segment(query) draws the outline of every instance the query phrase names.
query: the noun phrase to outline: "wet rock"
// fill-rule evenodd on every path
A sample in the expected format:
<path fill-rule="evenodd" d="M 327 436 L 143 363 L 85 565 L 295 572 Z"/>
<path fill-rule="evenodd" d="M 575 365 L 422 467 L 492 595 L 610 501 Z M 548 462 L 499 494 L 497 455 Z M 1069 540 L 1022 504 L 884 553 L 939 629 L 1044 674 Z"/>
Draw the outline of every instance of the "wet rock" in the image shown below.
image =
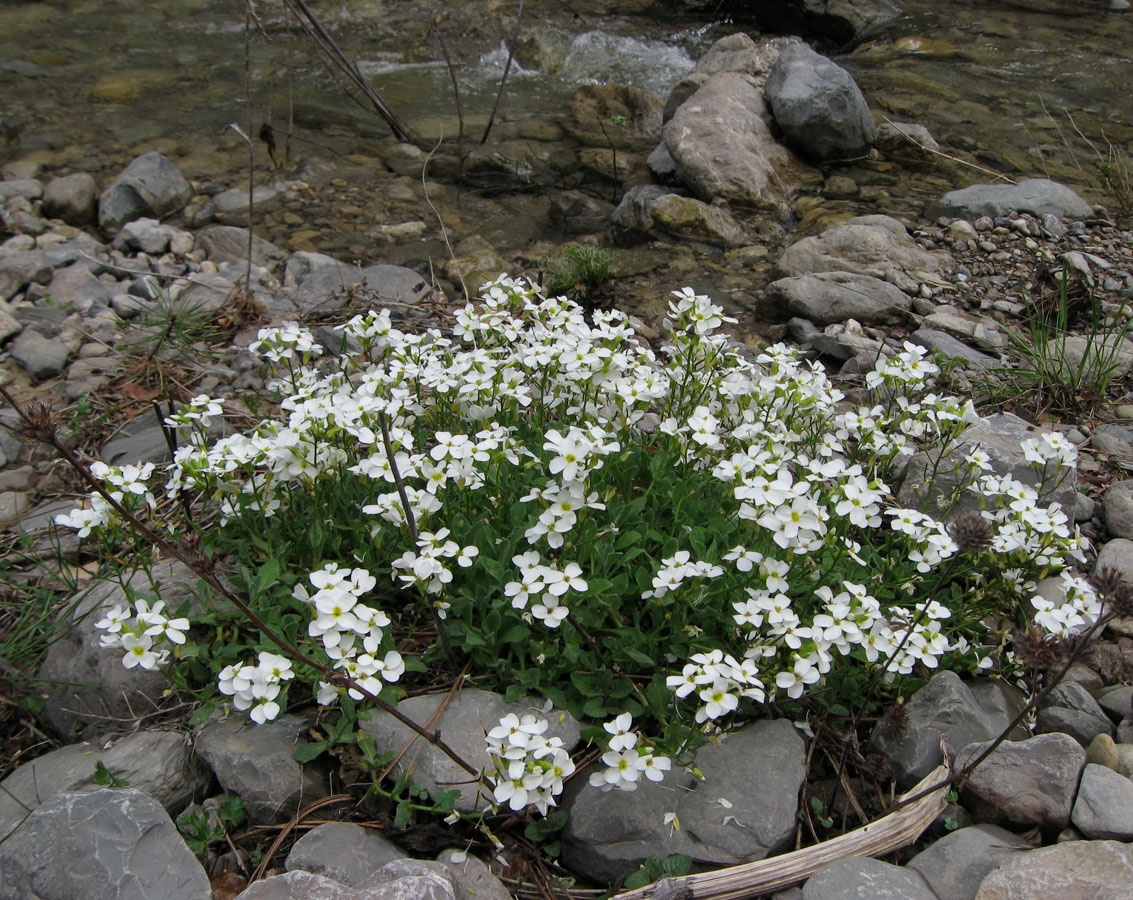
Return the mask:
<path fill-rule="evenodd" d="M 249 209 L 249 195 L 246 187 L 231 188 L 218 194 L 211 200 L 213 214 L 217 220 L 225 224 L 233 224 L 246 221 Z M 253 188 L 251 208 L 253 212 L 263 212 L 273 208 L 281 202 L 296 182 L 290 181 L 280 181 L 268 186 Z"/>
<path fill-rule="evenodd" d="M 58 376 L 63 370 L 70 354 L 68 348 L 60 341 L 44 337 L 36 331 L 26 328 L 15 339 L 9 347 L 13 359 L 26 371 L 33 380 L 40 381 Z"/>
<path fill-rule="evenodd" d="M 46 284 L 51 278 L 53 266 L 44 252 L 39 250 L 9 252 L 0 255 L 0 301 L 7 301 L 30 283 Z"/>
<path fill-rule="evenodd" d="M 80 227 L 96 222 L 98 193 L 95 179 L 89 173 L 76 173 L 52 179 L 45 187 L 42 202 L 42 209 L 45 216 L 62 220 L 68 224 Z"/>
<path fill-rule="evenodd" d="M 659 185 L 648 184 L 633 186 L 623 195 L 619 203 L 610 216 L 611 223 L 621 231 L 646 233 L 653 222 L 650 212 L 653 205 L 659 198 L 671 194 L 673 190 Z"/>
<path fill-rule="evenodd" d="M 886 122 L 877 126 L 874 144 L 878 149 L 890 156 L 905 160 L 928 160 L 935 159 L 935 152 L 939 152 L 939 145 L 927 128 L 921 125 L 897 122 Z"/>
<path fill-rule="evenodd" d="M 153 798 L 172 815 L 179 813 L 205 786 L 204 773 L 192 758 L 191 745 L 186 734 L 170 731 L 148 731 L 123 736 L 106 746 L 101 742 L 72 744 L 50 752 L 22 765 L 0 783 L 0 839 L 12 831 L 29 812 L 58 794 L 95 791 L 99 787 L 92 782 L 97 762 L 101 762 L 114 776 L 123 779 L 128 786 Z"/>
<path fill-rule="evenodd" d="M 689 241 L 696 241 L 730 247 L 742 245 L 746 240 L 745 232 L 737 220 L 723 208 L 709 205 L 693 198 L 670 193 L 657 198 L 649 208 L 651 223 L 645 230 L 662 236 Z"/>
<path fill-rule="evenodd" d="M 1114 726 L 1104 711 L 1086 689 L 1077 683 L 1062 683 L 1054 688 L 1043 703 L 1036 720 L 1036 733 L 1062 732 L 1069 735 L 1085 747 L 1099 734 L 1114 734 Z"/>
<path fill-rule="evenodd" d="M 485 733 L 496 726 L 501 718 L 509 713 L 542 715 L 542 704 L 532 698 L 525 702 L 508 703 L 498 694 L 466 687 L 449 701 L 440 719 L 429 727 L 442 731 L 446 743 L 474 768 L 483 769 L 491 766 L 484 740 Z M 379 751 L 391 750 L 398 751 L 415 740 L 411 755 L 414 759 L 413 778 L 433 795 L 456 788 L 461 790 L 456 803 L 456 809 L 470 811 L 485 805 L 478 798 L 478 784 L 469 783 L 468 773 L 434 745 L 426 742 L 388 713 L 374 710 L 370 721 L 361 727 L 375 739 Z M 448 694 L 429 694 L 403 700 L 397 707 L 399 711 L 418 723 L 426 723 Z M 559 723 L 559 713 L 553 712 L 544 716 L 551 722 L 546 735 L 561 737 L 568 752 L 579 742 L 579 723 L 568 715 Z M 399 762 L 395 772 L 401 772 L 403 763 Z"/>
<path fill-rule="evenodd" d="M 899 221 L 884 215 L 857 216 L 818 235 L 805 238 L 793 244 L 784 251 L 777 264 L 777 271 L 786 277 L 812 273 L 841 271 L 874 277 L 891 283 L 911 294 L 920 290 L 914 272 L 938 273 L 951 261 L 946 253 L 925 250 L 918 246 Z"/>
<path fill-rule="evenodd" d="M 26 900 L 30 898 L 81 898 L 89 900 L 210 900 L 210 882 L 200 864 L 185 845 L 169 816 L 158 803 L 144 793 L 130 788 L 59 794 L 37 808 L 11 838 L 0 845 L 0 900 Z"/>
<path fill-rule="evenodd" d="M 852 856 L 826 865 L 808 879 L 802 889 L 802 900 L 936 900 L 936 895 L 917 872 L 867 857 Z"/>
<path fill-rule="evenodd" d="M 388 862 L 405 857 L 405 853 L 379 833 L 354 824 L 335 822 L 317 826 L 295 843 L 285 862 L 286 871 L 303 871 L 325 876 L 353 888 L 363 888 L 375 884 L 377 872 Z"/>
<path fill-rule="evenodd" d="M 655 146 L 660 137 L 663 105 L 659 98 L 640 89 L 624 85 L 588 85 L 580 86 L 568 103 L 562 124 L 571 135 L 586 146 L 608 148 L 612 145 L 620 150 L 647 152 Z"/>
<path fill-rule="evenodd" d="M 938 897 L 950 900 L 973 900 L 981 883 L 986 875 L 1017 854 L 1031 849 L 1031 845 L 1011 832 L 995 825 L 983 824 L 959 829 L 939 839 L 908 861 L 907 867 L 915 870 L 922 876 Z"/>
<path fill-rule="evenodd" d="M 865 100 L 853 79 L 847 71 L 803 44 L 793 44 L 782 51 L 765 84 L 765 97 L 789 144 L 806 159 L 818 163 L 859 158 L 867 153 L 875 135 L 874 121 Z"/>
<path fill-rule="evenodd" d="M 1038 826 L 1054 831 L 1067 827 L 1082 768 L 1085 764 L 1085 751 L 1073 738 L 1063 734 L 1044 734 L 1018 742 L 1005 741 L 971 773 L 961 795 L 962 803 L 973 813 L 985 821 L 1020 826 Z M 990 742 L 968 745 L 957 755 L 956 768 L 962 768 L 984 751 Z"/>
<path fill-rule="evenodd" d="M 32 178 L 16 179 L 0 181 L 0 204 L 5 204 L 13 198 L 20 198 L 28 200 L 37 200 L 43 195 L 43 185 L 38 179 Z"/>
<path fill-rule="evenodd" d="M 212 770 L 225 791 L 240 796 L 251 820 L 258 824 L 270 824 L 286 820 L 303 806 L 328 794 L 326 785 L 313 769 L 303 767 L 293 759 L 294 748 L 304 741 L 308 723 L 306 719 L 292 715 L 285 715 L 261 725 L 255 724 L 238 713 L 224 719 L 213 719 L 201 728 L 195 743 L 196 752 Z"/>
<path fill-rule="evenodd" d="M 952 462 L 936 465 L 934 451 L 918 453 L 910 460 L 897 498 L 903 506 L 920 509 L 934 515 L 941 514 L 934 498 L 953 495 L 957 482 L 956 470 L 966 454 L 978 447 L 988 453 L 994 474 L 1007 475 L 1031 487 L 1038 487 L 1038 474 L 1025 457 L 1021 445 L 1023 441 L 1036 437 L 1040 431 L 1012 413 L 996 413 L 969 427 L 950 451 Z M 1076 474 L 1071 472 L 1056 485 L 1049 485 L 1040 496 L 1040 504 L 1059 503 L 1063 510 L 1072 515 L 1075 506 Z M 966 491 L 950 513 L 950 519 L 963 515 L 978 513 L 979 505 L 974 495 Z M 936 476 L 932 485 L 926 482 L 927 475 L 935 470 Z"/>
<path fill-rule="evenodd" d="M 1124 900 L 1129 896 L 1128 886 L 1133 882 L 1133 845 L 1110 841 L 1071 841 L 1021 853 L 1006 861 L 983 880 L 975 900 L 1049 900 L 1052 896 L 1062 900 L 1099 900 L 1105 898 Z"/>
<path fill-rule="evenodd" d="M 671 119 L 676 110 L 704 84 L 712 75 L 722 72 L 731 72 L 754 76 L 757 86 L 762 85 L 778 57 L 781 49 L 780 42 L 774 41 L 757 43 L 746 33 L 738 32 L 717 40 L 699 59 L 692 70 L 685 74 L 672 89 L 664 107 L 664 121 Z"/>
<path fill-rule="evenodd" d="M 876 32 L 901 14 L 900 8 L 889 0 L 782 0 L 773 3 L 757 2 L 734 6 L 737 21 L 754 21 L 777 32 L 803 35 L 820 39 L 838 47 L 853 44 Z"/>
<path fill-rule="evenodd" d="M 698 865 L 720 866 L 755 860 L 786 849 L 792 841 L 797 811 L 797 792 L 804 776 L 805 741 L 788 721 L 760 720 L 724 737 L 718 745 L 706 745 L 697 750 L 695 763 L 704 776 L 702 780 L 674 767 L 662 783 L 644 782 L 634 792 L 611 791 L 605 794 L 581 778 L 574 779 L 561 804 L 571 812 L 563 835 L 563 861 L 569 868 L 597 879 L 614 881 L 636 870 L 649 855 L 689 854 Z M 675 812 L 682 828 L 674 830 L 664 819 L 667 812 Z"/>
<path fill-rule="evenodd" d="M 128 605 L 127 592 L 120 583 L 102 582 L 89 590 L 82 598 L 72 597 L 73 608 L 61 623 L 61 636 L 50 647 L 35 677 L 51 687 L 44 706 L 44 714 L 53 729 L 64 738 L 81 729 L 89 737 L 110 732 L 134 721 L 137 711 L 160 709 L 165 701 L 163 695 L 168 683 L 160 672 L 123 668 L 121 649 L 101 647 L 101 633 L 94 624 L 115 605 Z M 184 601 L 193 599 L 198 577 L 180 563 L 161 562 L 153 567 L 153 582 L 145 572 L 136 572 L 128 581 L 132 595 L 152 598 L 159 592 L 169 609 L 176 610 Z M 75 505 L 67 501 L 59 511 L 66 511 Z M 70 534 L 70 529 L 62 529 L 64 534 Z"/>
<path fill-rule="evenodd" d="M 981 216 L 998 217 L 1017 212 L 1024 212 L 1039 216 L 1052 215 L 1062 219 L 1083 219 L 1093 215 L 1093 206 L 1071 189 L 1059 183 L 1045 179 L 1028 179 L 1014 185 L 1000 184 L 978 184 L 947 193 L 940 200 L 927 204 L 925 212 L 926 218 L 935 219 L 943 216 L 973 220 Z"/>
<path fill-rule="evenodd" d="M 579 191 L 568 190 L 552 194 L 549 212 L 550 221 L 559 230 L 568 234 L 591 234 L 605 229 L 609 223 L 610 215 L 615 207 L 611 204 Z"/>
<path fill-rule="evenodd" d="M 1014 716 L 985 696 L 979 696 L 952 671 L 944 671 L 937 674 L 906 702 L 907 726 L 897 729 L 884 720 L 878 724 L 870 738 L 869 748 L 889 758 L 897 784 L 907 787 L 918 782 L 943 761 L 942 738 L 951 755 L 971 743 L 990 740 L 998 736 Z"/>
<path fill-rule="evenodd" d="M 790 195 L 803 180 L 816 176 L 771 136 L 764 99 L 751 76 L 727 71 L 711 76 L 676 112 L 663 129 L 664 141 L 676 164 L 679 178 L 699 198 L 707 202 L 720 198 L 734 205 L 788 214 Z"/>
<path fill-rule="evenodd" d="M 246 228 L 226 225 L 214 225 L 205 228 L 196 233 L 195 249 L 203 253 L 206 258 L 218 263 L 225 262 L 238 266 L 244 265 L 247 261 L 248 249 L 248 233 Z M 272 271 L 286 256 L 286 252 L 259 236 L 252 235 L 252 263 Z"/>
<path fill-rule="evenodd" d="M 1084 837 L 1093 840 L 1133 841 L 1133 781 L 1104 766 L 1088 763 L 1084 768 L 1078 793 L 1072 812 L 1071 820 L 1074 826 Z"/>
<path fill-rule="evenodd" d="M 893 285 L 873 277 L 845 272 L 824 272 L 780 279 L 767 285 L 767 299 L 782 311 L 808 319 L 820 325 L 824 325 L 852 318 L 864 323 L 877 324 L 895 324 L 903 321 L 911 301 L 908 295 Z"/>
<path fill-rule="evenodd" d="M 99 225 L 106 232 L 115 233 L 127 222 L 141 217 L 162 218 L 183 208 L 192 196 L 191 187 L 174 164 L 155 150 L 134 159 L 114 180 L 100 196 L 98 213 Z"/>

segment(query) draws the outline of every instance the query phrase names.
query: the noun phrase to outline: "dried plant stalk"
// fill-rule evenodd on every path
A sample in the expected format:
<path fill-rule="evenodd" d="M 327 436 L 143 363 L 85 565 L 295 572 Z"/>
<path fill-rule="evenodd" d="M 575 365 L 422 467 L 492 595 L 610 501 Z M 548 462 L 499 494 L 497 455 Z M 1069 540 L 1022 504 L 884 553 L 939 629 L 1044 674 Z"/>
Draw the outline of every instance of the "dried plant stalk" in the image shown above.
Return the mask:
<path fill-rule="evenodd" d="M 767 859 L 676 879 L 665 879 L 661 882 L 615 895 L 613 900 L 739 900 L 777 891 L 802 881 L 824 866 L 850 856 L 881 856 L 914 842 L 945 808 L 945 797 L 951 782 L 951 767 L 944 763 L 924 778 L 906 796 L 927 792 L 917 800 L 858 829 L 816 845 Z"/>

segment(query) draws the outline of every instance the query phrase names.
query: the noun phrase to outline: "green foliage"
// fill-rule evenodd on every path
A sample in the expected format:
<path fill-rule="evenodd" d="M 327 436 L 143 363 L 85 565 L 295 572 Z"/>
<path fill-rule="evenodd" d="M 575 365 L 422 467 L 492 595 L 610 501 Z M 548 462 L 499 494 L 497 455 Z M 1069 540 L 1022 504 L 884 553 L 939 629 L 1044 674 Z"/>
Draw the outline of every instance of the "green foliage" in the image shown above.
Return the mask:
<path fill-rule="evenodd" d="M 119 777 L 114 775 L 104 764 L 101 760 L 97 760 L 95 767 L 95 772 L 91 779 L 92 784 L 113 788 L 129 787 L 128 781 Z"/>
<path fill-rule="evenodd" d="M 691 869 L 692 860 L 690 856 L 680 855 L 671 855 L 660 861 L 656 855 L 650 855 L 640 869 L 626 878 L 624 884 L 624 890 L 631 890 L 648 885 L 667 877 L 681 877 L 688 874 Z"/>
<path fill-rule="evenodd" d="M 203 861 L 207 858 L 210 845 L 225 838 L 227 831 L 240 825 L 244 820 L 246 815 L 241 798 L 235 795 L 230 795 L 213 811 L 201 811 L 187 810 L 177 818 L 176 823 L 189 849 Z"/>
<path fill-rule="evenodd" d="M 574 298 L 587 297 L 599 292 L 610 277 L 610 268 L 616 257 L 615 251 L 600 248 L 589 245 L 568 245 L 562 249 L 562 255 L 546 260 L 543 265 L 545 289 L 552 294 L 564 294 Z"/>

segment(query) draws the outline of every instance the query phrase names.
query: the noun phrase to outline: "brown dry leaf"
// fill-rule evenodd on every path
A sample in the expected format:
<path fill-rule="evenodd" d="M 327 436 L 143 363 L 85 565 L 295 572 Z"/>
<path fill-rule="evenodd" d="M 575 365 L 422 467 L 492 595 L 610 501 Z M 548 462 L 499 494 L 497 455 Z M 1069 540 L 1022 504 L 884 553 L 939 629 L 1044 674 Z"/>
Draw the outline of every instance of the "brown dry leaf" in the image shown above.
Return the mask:
<path fill-rule="evenodd" d="M 229 871 L 213 877 L 210 882 L 212 891 L 212 900 L 234 900 L 248 885 L 247 879 L 235 872 Z"/>
<path fill-rule="evenodd" d="M 129 399 L 141 401 L 150 401 L 158 397 L 160 393 L 158 389 L 147 388 L 132 382 L 119 386 L 119 391 Z"/>

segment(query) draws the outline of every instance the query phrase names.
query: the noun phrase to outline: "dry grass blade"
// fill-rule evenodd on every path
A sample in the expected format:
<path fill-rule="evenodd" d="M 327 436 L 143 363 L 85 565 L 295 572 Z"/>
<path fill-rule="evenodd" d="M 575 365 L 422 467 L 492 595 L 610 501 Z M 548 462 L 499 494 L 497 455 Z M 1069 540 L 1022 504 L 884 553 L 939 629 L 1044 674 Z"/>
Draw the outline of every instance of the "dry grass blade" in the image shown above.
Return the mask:
<path fill-rule="evenodd" d="M 930 791 L 915 801 L 867 825 L 825 842 L 768 859 L 677 879 L 676 890 L 691 900 L 739 900 L 777 891 L 802 881 L 824 866 L 850 856 L 881 856 L 914 842 L 945 807 L 945 796 L 950 784 L 951 768 L 942 764 L 915 786 L 908 795 Z M 614 895 L 613 900 L 644 900 L 659 892 L 655 884 Z"/>

